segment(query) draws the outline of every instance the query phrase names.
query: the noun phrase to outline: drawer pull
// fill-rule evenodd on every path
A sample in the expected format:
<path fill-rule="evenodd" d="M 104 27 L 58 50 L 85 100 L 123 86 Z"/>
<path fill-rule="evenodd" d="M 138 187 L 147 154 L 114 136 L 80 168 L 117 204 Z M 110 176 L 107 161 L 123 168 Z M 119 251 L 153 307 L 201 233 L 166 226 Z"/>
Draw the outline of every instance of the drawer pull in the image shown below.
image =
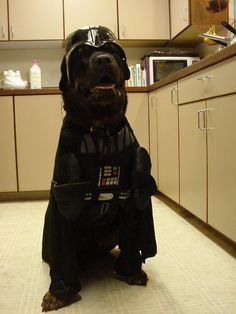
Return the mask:
<path fill-rule="evenodd" d="M 205 131 L 206 129 L 206 116 L 205 114 L 206 110 L 204 109 L 200 110 L 198 112 L 198 129 L 202 131 Z M 201 125 L 201 120 L 203 120 L 203 126 L 201 126 L 202 124 Z M 201 116 L 203 116 L 203 119 L 201 119 Z"/>
<path fill-rule="evenodd" d="M 204 75 L 199 78 L 197 79 L 200 80 L 205 80 L 209 79 L 213 77 L 212 75 Z"/>

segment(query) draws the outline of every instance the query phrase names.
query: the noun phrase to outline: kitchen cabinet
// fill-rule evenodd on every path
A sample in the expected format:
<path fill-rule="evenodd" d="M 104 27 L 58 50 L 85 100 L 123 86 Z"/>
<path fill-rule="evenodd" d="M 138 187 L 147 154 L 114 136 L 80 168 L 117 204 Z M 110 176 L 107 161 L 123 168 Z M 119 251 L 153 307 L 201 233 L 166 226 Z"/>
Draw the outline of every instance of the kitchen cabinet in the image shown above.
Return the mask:
<path fill-rule="evenodd" d="M 180 139 L 180 204 L 191 212 L 196 216 L 210 225 L 234 241 L 236 241 L 236 232 L 235 228 L 236 222 L 235 206 L 236 202 L 235 185 L 236 163 L 235 165 L 236 153 L 235 133 L 236 129 L 235 121 L 236 111 L 236 94 L 228 95 L 191 103 L 180 106 L 179 111 Z"/>
<path fill-rule="evenodd" d="M 147 149 L 148 153 L 149 151 L 149 131 L 148 110 L 148 94 L 146 93 L 128 93 L 128 105 L 126 115 L 129 122 L 140 145 Z"/>
<path fill-rule="evenodd" d="M 44 0 L 38 1 L 20 0 L 22 1 L 14 0 L 8 0 L 9 12 L 9 25 L 10 27 L 9 32 L 10 40 L 44 40 L 63 39 L 63 9 L 61 0 L 49 0 L 51 1 Z"/>
<path fill-rule="evenodd" d="M 61 103 L 61 99 L 60 95 L 35 95 L 31 96 L 15 96 L 16 133 L 17 153 L 17 163 L 19 183 L 19 191 L 32 191 L 49 190 L 53 172 L 53 167 L 56 149 L 59 137 L 59 134 L 62 121 Z"/>
<path fill-rule="evenodd" d="M 150 148 L 150 156 L 152 165 L 151 172 L 152 175 L 156 181 L 158 186 L 158 153 L 157 132 L 157 91 L 152 91 L 154 92 L 149 93 L 149 128 Z"/>
<path fill-rule="evenodd" d="M 180 173 L 180 205 L 181 205 L 203 221 L 207 222 L 207 165 L 206 161 L 207 155 L 207 140 L 205 126 L 205 117 L 206 101 L 199 101 L 188 104 L 179 106 L 179 129 Z"/>
<path fill-rule="evenodd" d="M 178 107 L 177 84 L 176 82 L 173 83 L 168 85 L 157 90 L 157 126 L 158 142 L 157 140 L 158 148 L 158 166 L 159 188 L 160 191 L 179 204 L 179 147 L 178 138 Z"/>
<path fill-rule="evenodd" d="M 187 27 L 190 25 L 189 6 L 189 0 L 170 0 L 170 14 L 171 34 L 171 38 L 173 38 Z"/>
<path fill-rule="evenodd" d="M 99 2 L 95 0 L 64 0 L 64 5 L 65 27 L 65 36 L 76 30 L 82 26 L 87 25 L 102 25 L 107 27 L 113 31 L 118 36 L 117 27 L 117 7 L 116 0 L 100 0 Z"/>
<path fill-rule="evenodd" d="M 14 127 L 14 116 L 13 97 L 9 96 L 1 96 L 0 99 L 0 152 L 1 150 L 0 159 L 0 192 L 4 192 L 17 191 L 17 185 L 16 162 L 15 148 Z"/>
<path fill-rule="evenodd" d="M 3 41 L 8 40 L 8 19 L 7 4 L 7 0 L 1 0 L 0 3 L 0 41 Z"/>
<path fill-rule="evenodd" d="M 171 39 L 176 38 L 176 36 L 178 40 L 187 40 L 194 44 L 202 41 L 202 39 L 198 37 L 198 34 L 205 32 L 207 32 L 212 25 L 214 25 L 217 33 L 218 33 L 225 28 L 221 24 L 222 21 L 228 21 L 229 16 L 229 12 L 228 7 L 218 12 L 213 12 L 211 4 L 218 1 L 192 0 L 170 0 L 170 17 Z"/>
<path fill-rule="evenodd" d="M 205 99 L 222 95 L 235 92 L 236 90 L 235 86 L 236 76 L 236 71 L 231 70 L 236 67 L 236 57 L 232 57 L 216 65 L 211 66 L 206 68 L 182 79 L 178 81 L 179 87 L 179 103 L 186 103 L 202 99 Z M 229 77 L 230 74 L 230 79 L 222 79 Z"/>
<path fill-rule="evenodd" d="M 139 40 L 143 39 L 150 40 L 156 39 L 165 40 L 170 39 L 169 24 L 169 2 L 165 0 L 148 0 L 144 1 L 140 0 L 118 0 L 118 9 L 119 31 L 119 39 L 132 39 Z"/>
<path fill-rule="evenodd" d="M 210 129 L 207 131 L 208 137 L 208 223 L 216 229 L 231 239 L 236 242 L 236 195 L 235 191 L 236 181 L 236 140 L 235 142 L 236 126 L 235 120 L 236 114 L 236 94 L 233 94 L 213 99 L 207 100 L 207 127 Z"/>
<path fill-rule="evenodd" d="M 232 240 L 236 242 L 236 217 L 235 206 L 236 202 L 235 185 L 236 164 L 235 163 L 236 154 L 235 133 L 236 99 L 235 74 L 232 70 L 236 64 L 236 58 L 234 57 L 228 59 L 189 76 L 178 81 L 179 105 L 180 178 L 180 204 L 201 219 Z M 222 81 L 222 77 L 227 78 Z"/>

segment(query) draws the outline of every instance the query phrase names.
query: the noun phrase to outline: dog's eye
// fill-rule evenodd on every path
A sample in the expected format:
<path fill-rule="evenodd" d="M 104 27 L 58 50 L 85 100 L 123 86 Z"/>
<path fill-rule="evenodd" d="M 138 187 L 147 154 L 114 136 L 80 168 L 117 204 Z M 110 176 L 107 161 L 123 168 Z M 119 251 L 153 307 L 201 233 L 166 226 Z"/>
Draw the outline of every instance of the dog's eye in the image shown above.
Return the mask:
<path fill-rule="evenodd" d="M 123 52 L 122 49 L 118 48 L 120 47 L 114 44 L 110 43 L 109 44 L 105 44 L 103 47 L 103 49 L 107 52 L 112 54 L 116 54 L 120 56 L 119 57 L 123 59 L 125 57 Z"/>

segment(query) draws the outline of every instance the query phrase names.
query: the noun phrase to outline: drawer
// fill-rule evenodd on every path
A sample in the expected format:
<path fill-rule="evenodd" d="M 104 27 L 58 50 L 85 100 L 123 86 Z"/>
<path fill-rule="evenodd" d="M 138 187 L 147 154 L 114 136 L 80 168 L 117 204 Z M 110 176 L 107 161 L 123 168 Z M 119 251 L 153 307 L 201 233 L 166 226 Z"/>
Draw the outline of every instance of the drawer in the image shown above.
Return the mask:
<path fill-rule="evenodd" d="M 218 64 L 207 68 L 191 75 L 178 81 L 179 102 L 180 104 L 213 97 L 230 93 L 236 92 L 236 57 L 233 57 L 222 62 Z"/>

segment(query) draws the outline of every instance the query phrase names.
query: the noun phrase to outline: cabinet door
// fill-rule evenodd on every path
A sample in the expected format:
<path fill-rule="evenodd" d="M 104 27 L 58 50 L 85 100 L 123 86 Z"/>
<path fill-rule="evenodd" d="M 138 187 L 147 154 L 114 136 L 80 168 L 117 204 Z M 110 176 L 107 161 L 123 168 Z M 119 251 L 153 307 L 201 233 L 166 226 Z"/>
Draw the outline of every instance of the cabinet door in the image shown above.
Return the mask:
<path fill-rule="evenodd" d="M 107 27 L 113 31 L 117 35 L 117 9 L 116 0 L 102 0 L 98 1 L 94 0 L 64 0 L 65 27 L 65 34 L 66 36 L 72 32 L 85 25 L 102 25 Z"/>
<path fill-rule="evenodd" d="M 58 141 L 61 122 L 61 97 L 58 95 L 42 95 L 38 96 L 19 96 L 15 97 L 16 123 L 16 133 L 17 147 L 18 165 L 19 191 L 49 190 L 52 177 L 55 154 Z"/>
<path fill-rule="evenodd" d="M 193 74 L 186 77 L 178 81 L 179 95 L 179 103 L 186 103 L 218 96 L 236 92 L 236 87 L 235 83 L 236 79 L 236 71 L 233 70 L 236 68 L 236 56 L 225 60 L 215 65 L 206 68 Z"/>
<path fill-rule="evenodd" d="M 7 0 L 1 0 L 0 3 L 0 41 L 4 40 L 8 40 L 8 25 L 7 8 Z"/>
<path fill-rule="evenodd" d="M 118 0 L 118 7 L 119 29 L 119 39 L 144 39 L 148 40 L 157 39 L 170 39 L 169 26 L 169 1 L 163 0 L 148 0 L 144 1 L 140 0 Z"/>
<path fill-rule="evenodd" d="M 202 220 L 206 222 L 207 220 L 207 199 L 206 195 L 207 191 L 207 172 L 206 167 L 207 163 L 206 140 L 206 130 L 204 130 L 205 124 L 204 117 L 205 119 L 205 112 L 200 110 L 205 110 L 206 106 L 205 100 L 193 103 L 179 106 L 179 128 L 180 150 L 180 204 Z"/>
<path fill-rule="evenodd" d="M 0 158 L 0 192 L 4 192 L 17 191 L 17 184 L 16 165 L 15 150 L 14 127 L 13 99 L 9 96 L 10 97 L 1 96 L 0 99 L 0 153 L 1 151 Z"/>
<path fill-rule="evenodd" d="M 208 130 L 208 216 L 208 223 L 215 228 L 231 239 L 236 242 L 236 194 L 235 190 L 236 186 L 236 143 L 235 139 L 236 129 L 235 119 L 236 115 L 236 94 L 217 98 L 208 101 L 207 105 L 210 110 L 208 112 L 208 127 L 213 129 Z"/>
<path fill-rule="evenodd" d="M 158 185 L 158 170 L 157 153 L 158 149 L 157 140 L 157 92 L 155 91 L 149 94 L 149 126 L 150 146 L 150 154 L 152 165 L 151 173 L 152 175 L 155 179 Z"/>
<path fill-rule="evenodd" d="M 21 0 L 9 0 L 9 14 L 10 36 L 10 40 L 22 40 L 59 39 L 63 39 L 63 15 L 62 0 L 43 0 L 39 1 Z"/>
<path fill-rule="evenodd" d="M 178 133 L 178 116 L 177 91 L 177 85 L 178 84 L 174 83 L 158 90 L 157 91 L 157 114 L 158 136 L 158 159 L 159 181 L 159 190 L 170 198 L 179 203 L 179 166 Z"/>
<path fill-rule="evenodd" d="M 126 116 L 131 126 L 140 145 L 147 149 L 148 153 L 149 151 L 149 135 L 148 114 L 148 94 L 146 93 L 129 93 L 128 96 L 128 104 Z"/>
<path fill-rule="evenodd" d="M 171 33 L 171 38 L 173 38 L 182 31 L 188 26 L 190 25 L 189 16 L 189 0 L 170 0 L 170 13 Z"/>

